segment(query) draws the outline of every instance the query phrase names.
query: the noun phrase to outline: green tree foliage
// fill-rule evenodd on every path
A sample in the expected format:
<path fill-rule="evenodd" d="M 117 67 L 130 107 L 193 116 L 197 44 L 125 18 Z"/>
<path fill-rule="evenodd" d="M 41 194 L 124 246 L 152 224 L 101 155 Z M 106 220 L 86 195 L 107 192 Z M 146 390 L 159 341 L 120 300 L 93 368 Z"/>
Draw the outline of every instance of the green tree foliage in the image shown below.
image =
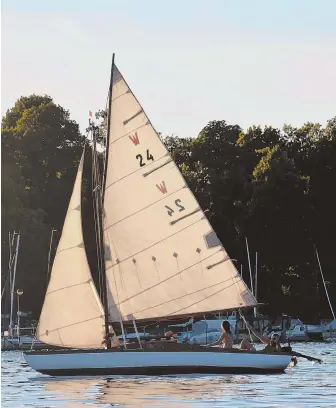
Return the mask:
<path fill-rule="evenodd" d="M 24 288 L 25 294 L 22 298 L 22 306 L 38 314 L 46 286 L 46 275 L 49 241 L 51 229 L 56 228 L 60 233 L 68 204 L 79 159 L 86 139 L 80 133 L 77 124 L 70 119 L 69 112 L 54 103 L 49 96 L 32 95 L 28 97 L 21 97 L 2 119 L 2 237 L 2 283 L 7 275 L 8 253 L 8 231 L 21 230 L 21 240 L 18 269 L 17 285 Z"/>
<path fill-rule="evenodd" d="M 314 250 L 315 243 L 319 250 L 331 298 L 336 299 L 336 281 L 333 271 L 336 263 L 333 258 L 334 234 L 336 226 L 336 191 L 333 187 L 336 179 L 336 118 L 332 118 L 325 128 L 318 124 L 307 123 L 301 129 L 285 126 L 282 131 L 269 127 L 251 127 L 245 132 L 238 126 L 230 126 L 224 121 L 209 122 L 196 139 L 179 139 L 175 137 L 166 138 L 166 143 L 189 182 L 203 208 L 209 210 L 208 215 L 212 224 L 230 255 L 242 264 L 245 281 L 249 284 L 249 275 L 244 236 L 248 238 L 253 259 L 256 251 L 259 255 L 259 270 L 258 301 L 268 303 L 268 311 L 275 314 L 284 312 L 310 319 L 321 312 L 324 317 L 331 317 L 322 286 Z M 316 287 L 317 283 L 321 288 L 317 295 Z M 317 309 L 318 295 L 321 311 Z"/>
<path fill-rule="evenodd" d="M 210 121 L 196 138 L 185 139 L 170 135 L 163 139 L 231 257 L 238 260 L 237 269 L 243 264 L 243 277 L 249 285 L 249 276 L 245 241 L 248 237 L 253 266 L 256 250 L 259 257 L 258 300 L 269 304 L 264 310 L 274 314 L 285 312 L 310 320 L 318 313 L 327 318 L 330 314 L 321 283 L 314 251 L 314 243 L 318 247 L 332 301 L 336 296 L 335 261 L 333 255 L 336 226 L 335 210 L 336 206 L 336 116 L 324 127 L 318 124 L 308 123 L 298 129 L 286 124 L 283 129 L 252 127 L 244 131 L 237 125 L 230 125 L 223 121 Z M 70 119 L 69 112 L 57 105 L 47 96 L 32 95 L 28 97 L 21 97 L 2 119 L 2 283 L 7 272 L 8 254 L 8 231 L 21 230 L 21 247 L 18 272 L 18 285 L 24 288 L 25 294 L 22 298 L 23 307 L 38 316 L 45 292 L 48 249 L 51 229 L 55 227 L 59 238 L 73 185 L 78 163 L 86 138 L 80 134 L 77 124 Z M 96 264 L 95 234 L 92 214 L 90 149 L 87 149 L 84 184 L 83 217 L 86 221 L 83 228 L 89 262 L 94 271 Z M 100 142 L 103 146 L 106 134 L 106 110 L 98 113 Z M 317 309 L 316 282 L 320 285 L 319 297 L 321 309 Z"/>

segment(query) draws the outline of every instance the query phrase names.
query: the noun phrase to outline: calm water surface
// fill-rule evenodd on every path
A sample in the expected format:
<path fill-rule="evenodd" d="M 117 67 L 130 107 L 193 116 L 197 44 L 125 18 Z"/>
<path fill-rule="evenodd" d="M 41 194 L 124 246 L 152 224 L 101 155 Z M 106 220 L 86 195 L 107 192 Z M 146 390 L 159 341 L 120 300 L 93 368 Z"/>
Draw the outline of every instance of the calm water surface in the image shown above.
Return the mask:
<path fill-rule="evenodd" d="M 1 386 L 2 390 L 2 407 L 42 407 L 46 408 L 57 407 L 164 407 L 169 408 L 200 407 L 228 407 L 232 408 L 253 407 L 257 408 L 290 407 L 305 407 L 309 408 L 332 407 L 336 408 L 336 342 L 327 344 L 306 344 L 294 345 L 295 350 L 310 355 L 322 358 L 323 364 L 316 364 L 300 359 L 297 366 L 280 375 L 195 375 L 152 377 L 116 377 L 48 377 L 35 372 L 26 365 L 20 352 L 3 352 L 1 356 L 2 364 Z"/>

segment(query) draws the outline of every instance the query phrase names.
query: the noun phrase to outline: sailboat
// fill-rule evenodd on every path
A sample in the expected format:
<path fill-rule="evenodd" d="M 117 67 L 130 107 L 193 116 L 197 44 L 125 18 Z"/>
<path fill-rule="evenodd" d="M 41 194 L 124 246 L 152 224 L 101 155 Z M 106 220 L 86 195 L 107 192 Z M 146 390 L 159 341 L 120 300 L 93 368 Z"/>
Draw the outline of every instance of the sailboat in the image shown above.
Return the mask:
<path fill-rule="evenodd" d="M 82 230 L 81 193 L 84 154 L 82 155 L 56 255 L 37 330 L 37 338 L 42 342 L 64 348 L 56 350 L 33 350 L 24 352 L 25 359 L 32 368 L 42 373 L 52 375 L 106 375 L 111 374 L 140 375 L 155 375 L 197 373 L 266 373 L 283 372 L 291 361 L 290 352 L 265 353 L 261 351 L 249 352 L 233 349 L 186 344 L 178 344 L 167 340 L 142 342 L 128 344 L 125 340 L 123 325 L 132 323 L 137 334 L 137 322 L 195 317 L 226 310 L 241 309 L 257 306 L 257 301 L 245 284 L 151 122 L 115 64 L 113 55 L 109 93 L 105 166 L 101 180 L 95 189 L 99 216 L 97 225 L 103 293 L 100 297 L 93 281 L 86 256 Z M 125 341 L 120 343 L 113 330 L 119 324 Z"/>

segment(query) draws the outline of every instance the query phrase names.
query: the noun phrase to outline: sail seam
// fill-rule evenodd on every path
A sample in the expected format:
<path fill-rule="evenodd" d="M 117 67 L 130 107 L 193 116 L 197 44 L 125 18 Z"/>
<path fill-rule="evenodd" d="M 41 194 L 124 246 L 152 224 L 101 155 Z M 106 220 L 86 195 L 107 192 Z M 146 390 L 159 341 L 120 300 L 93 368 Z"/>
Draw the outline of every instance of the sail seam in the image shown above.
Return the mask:
<path fill-rule="evenodd" d="M 82 246 L 78 246 L 84 243 L 82 242 L 84 241 L 81 242 L 77 245 L 70 247 L 58 250 L 57 251 L 55 255 L 55 257 L 59 254 L 65 251 L 70 250 L 77 248 L 81 249 L 85 248 Z"/>
<path fill-rule="evenodd" d="M 185 188 L 185 186 L 183 186 L 183 187 L 169 194 L 150 204 L 131 214 L 130 214 L 123 218 L 110 225 L 107 226 L 104 231 L 106 231 L 113 227 L 119 223 L 127 219 L 132 217 L 137 214 L 138 214 L 156 204 L 175 194 L 179 192 Z"/>
<path fill-rule="evenodd" d="M 231 277 L 227 279 L 215 284 L 199 289 L 195 291 L 176 298 L 170 300 L 157 305 L 146 308 L 139 311 L 135 312 L 135 314 L 140 313 L 142 313 L 148 310 L 156 308 L 169 303 L 172 302 L 182 299 L 190 295 L 193 295 L 197 293 L 217 286 L 236 278 L 237 277 Z M 233 281 L 233 283 L 226 287 L 221 290 L 224 290 L 228 288 L 229 288 L 235 284 L 237 283 Z M 203 300 L 197 301 L 200 303 L 208 299 L 209 296 L 205 296 Z"/>
<path fill-rule="evenodd" d="M 128 94 L 129 92 L 129 90 L 125 92 L 126 93 L 121 94 L 114 98 L 112 98 L 112 103 L 116 100 L 122 97 L 123 96 Z M 114 83 L 113 87 L 115 85 Z"/>
<path fill-rule="evenodd" d="M 55 328 L 55 329 L 48 330 L 47 329 L 48 333 L 47 335 L 47 332 L 39 333 L 38 334 L 39 337 L 44 335 L 48 336 L 49 332 L 50 333 L 60 330 L 77 325 L 91 321 L 102 318 L 102 315 L 100 315 L 95 317 L 81 321 L 80 321 L 67 325 Z"/>
<path fill-rule="evenodd" d="M 113 144 L 127 136 L 131 133 L 135 132 L 140 129 L 148 125 L 149 124 L 147 121 L 146 123 L 140 126 L 139 126 L 128 132 L 116 139 L 111 141 L 110 142 L 108 147 L 109 147 Z"/>
<path fill-rule="evenodd" d="M 188 305 L 188 306 L 182 308 L 169 314 L 168 315 L 168 316 L 175 315 L 175 314 L 180 312 L 183 310 L 190 308 L 190 307 L 202 302 L 218 294 L 224 290 L 225 290 L 236 284 L 236 282 L 233 282 L 232 284 L 224 288 L 223 288 L 216 292 L 208 296 L 204 299 L 200 301 L 197 301 L 193 303 Z M 233 279 L 235 278 L 230 278 Z"/>
<path fill-rule="evenodd" d="M 105 188 L 105 193 L 107 189 L 116 184 L 132 175 L 133 175 L 142 170 L 142 168 L 140 168 L 122 177 L 117 180 L 116 180 L 107 186 Z M 165 158 L 167 156 L 165 155 L 159 158 L 152 163 L 153 164 Z M 169 163 L 164 163 L 167 164 Z"/>
<path fill-rule="evenodd" d="M 54 290 L 46 293 L 46 297 L 51 294 L 64 290 L 71 289 L 75 287 L 81 286 L 83 285 L 90 284 L 90 280 L 88 281 L 87 281 L 72 285 L 64 287 L 57 289 Z"/>
<path fill-rule="evenodd" d="M 136 297 L 162 284 L 188 270 L 210 258 L 220 252 L 223 249 L 221 249 L 210 255 L 186 268 L 180 271 L 175 274 L 170 276 L 164 280 L 163 280 L 148 288 L 120 302 L 117 306 L 119 306 L 127 301 L 128 301 L 135 298 Z"/>
<path fill-rule="evenodd" d="M 204 219 L 203 217 L 197 220 L 193 223 L 185 227 L 166 237 L 159 241 L 158 241 L 151 245 L 145 248 L 138 252 L 133 254 L 128 257 L 123 259 L 124 260 L 119 260 L 119 262 L 115 264 L 112 264 L 108 269 L 115 266 L 119 264 L 119 265 L 123 262 L 132 258 L 149 249 L 158 245 L 183 231 L 193 226 L 197 223 L 203 220 Z"/>

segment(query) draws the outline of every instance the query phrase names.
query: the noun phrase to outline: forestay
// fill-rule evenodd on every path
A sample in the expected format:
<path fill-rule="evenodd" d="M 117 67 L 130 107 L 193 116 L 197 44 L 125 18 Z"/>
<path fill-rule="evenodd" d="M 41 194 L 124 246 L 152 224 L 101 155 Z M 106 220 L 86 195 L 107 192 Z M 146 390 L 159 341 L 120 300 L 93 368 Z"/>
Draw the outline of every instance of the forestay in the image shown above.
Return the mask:
<path fill-rule="evenodd" d="M 247 288 L 208 221 L 181 174 L 139 103 L 118 70 L 114 65 L 110 109 L 110 139 L 108 149 L 108 163 L 104 204 L 105 216 L 104 225 L 105 233 L 107 280 L 110 293 L 109 309 L 111 321 L 189 315 L 208 312 L 256 305 L 256 300 Z"/>
<path fill-rule="evenodd" d="M 93 282 L 86 255 L 83 241 L 81 213 L 81 192 L 84 152 L 83 152 L 75 182 L 61 237 L 54 260 L 51 276 L 44 302 L 37 331 L 37 338 L 50 345 L 80 348 L 101 348 L 104 335 L 104 315 L 102 306 Z"/>

